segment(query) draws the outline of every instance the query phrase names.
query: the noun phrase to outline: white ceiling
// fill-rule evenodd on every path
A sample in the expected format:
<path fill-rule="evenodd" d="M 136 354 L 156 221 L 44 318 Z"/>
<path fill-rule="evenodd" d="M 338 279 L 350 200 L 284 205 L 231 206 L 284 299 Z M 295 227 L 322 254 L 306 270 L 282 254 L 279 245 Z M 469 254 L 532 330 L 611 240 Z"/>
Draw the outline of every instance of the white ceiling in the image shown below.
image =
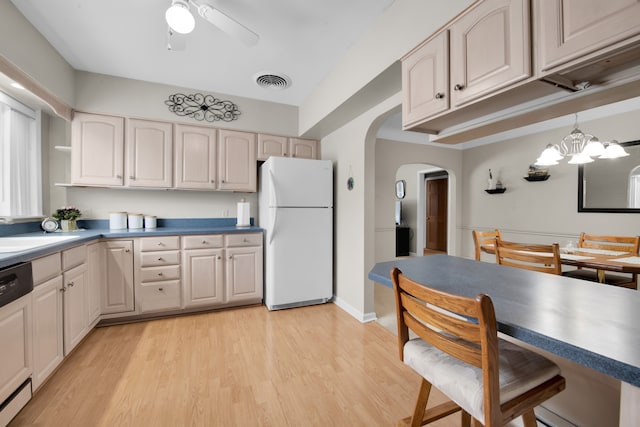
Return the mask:
<path fill-rule="evenodd" d="M 167 50 L 168 30 L 164 15 L 172 0 L 10 0 L 76 70 L 80 70 L 189 88 L 221 94 L 227 94 L 299 106 L 360 37 L 394 0 L 200 0 L 217 8 L 260 35 L 258 45 L 249 47 L 218 29 L 200 17 L 192 5 L 191 9 L 196 21 L 196 27 L 192 34 L 181 36 L 187 47 L 182 51 Z M 255 84 L 255 75 L 265 73 L 283 73 L 292 79 L 292 85 L 286 90 L 265 89 Z"/>

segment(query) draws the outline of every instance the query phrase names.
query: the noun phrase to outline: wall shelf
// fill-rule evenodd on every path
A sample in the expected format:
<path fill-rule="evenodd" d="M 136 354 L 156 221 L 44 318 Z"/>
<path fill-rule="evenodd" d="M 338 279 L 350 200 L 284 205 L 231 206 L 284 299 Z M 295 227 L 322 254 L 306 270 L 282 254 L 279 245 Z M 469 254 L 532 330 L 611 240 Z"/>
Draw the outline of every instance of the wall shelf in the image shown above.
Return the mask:
<path fill-rule="evenodd" d="M 490 194 L 500 194 L 505 192 L 506 190 L 506 188 L 502 188 L 498 189 L 485 189 L 486 192 Z"/>
<path fill-rule="evenodd" d="M 537 175 L 539 176 L 533 175 L 522 177 L 526 180 L 530 182 L 534 182 L 545 181 L 551 176 L 547 174 L 548 175 Z"/>

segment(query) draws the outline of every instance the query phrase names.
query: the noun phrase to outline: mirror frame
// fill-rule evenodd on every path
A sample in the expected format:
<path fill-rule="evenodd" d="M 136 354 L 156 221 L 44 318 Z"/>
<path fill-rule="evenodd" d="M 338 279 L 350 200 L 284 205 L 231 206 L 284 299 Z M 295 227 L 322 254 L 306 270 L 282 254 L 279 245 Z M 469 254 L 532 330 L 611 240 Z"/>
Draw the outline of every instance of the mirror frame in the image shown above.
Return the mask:
<path fill-rule="evenodd" d="M 405 188 L 406 186 L 406 181 L 404 180 L 397 180 L 395 184 L 395 190 L 396 198 L 401 200 L 405 198 L 406 192 Z"/>
<path fill-rule="evenodd" d="M 580 164 L 578 168 L 578 212 L 607 213 L 640 213 L 640 209 L 636 208 L 585 208 L 583 199 L 584 187 L 583 183 L 584 177 L 584 165 Z M 622 143 L 619 144 L 624 147 L 640 146 L 640 140 L 635 140 Z"/>

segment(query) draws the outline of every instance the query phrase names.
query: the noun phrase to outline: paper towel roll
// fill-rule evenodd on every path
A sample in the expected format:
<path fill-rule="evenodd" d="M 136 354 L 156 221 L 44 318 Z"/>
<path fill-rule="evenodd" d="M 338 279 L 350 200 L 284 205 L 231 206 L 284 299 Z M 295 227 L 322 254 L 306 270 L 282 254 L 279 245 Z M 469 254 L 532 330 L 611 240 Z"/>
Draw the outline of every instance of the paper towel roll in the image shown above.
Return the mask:
<path fill-rule="evenodd" d="M 243 201 L 237 203 L 237 226 L 250 226 L 250 202 L 245 202 L 243 198 Z"/>

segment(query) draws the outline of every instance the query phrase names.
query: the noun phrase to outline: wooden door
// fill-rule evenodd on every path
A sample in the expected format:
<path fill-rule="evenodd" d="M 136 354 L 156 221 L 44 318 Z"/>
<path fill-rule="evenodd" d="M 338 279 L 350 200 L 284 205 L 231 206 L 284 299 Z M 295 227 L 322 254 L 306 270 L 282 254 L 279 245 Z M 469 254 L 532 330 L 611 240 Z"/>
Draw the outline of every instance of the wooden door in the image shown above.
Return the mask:
<path fill-rule="evenodd" d="M 447 214 L 448 208 L 447 204 L 448 192 L 448 178 L 441 178 L 437 179 L 428 179 L 426 183 L 426 196 L 427 204 L 426 211 L 427 215 L 426 222 L 426 249 L 442 251 L 447 251 Z"/>
<path fill-rule="evenodd" d="M 531 76 L 531 53 L 529 0 L 486 0 L 470 11 L 451 26 L 451 50 L 450 54 L 451 64 L 451 98 L 452 106 L 459 106 Z"/>
<path fill-rule="evenodd" d="M 227 130 L 219 130 L 219 159 L 218 172 L 219 176 L 218 189 L 223 190 L 250 192 L 257 192 L 257 184 L 256 135 L 252 133 Z"/>

